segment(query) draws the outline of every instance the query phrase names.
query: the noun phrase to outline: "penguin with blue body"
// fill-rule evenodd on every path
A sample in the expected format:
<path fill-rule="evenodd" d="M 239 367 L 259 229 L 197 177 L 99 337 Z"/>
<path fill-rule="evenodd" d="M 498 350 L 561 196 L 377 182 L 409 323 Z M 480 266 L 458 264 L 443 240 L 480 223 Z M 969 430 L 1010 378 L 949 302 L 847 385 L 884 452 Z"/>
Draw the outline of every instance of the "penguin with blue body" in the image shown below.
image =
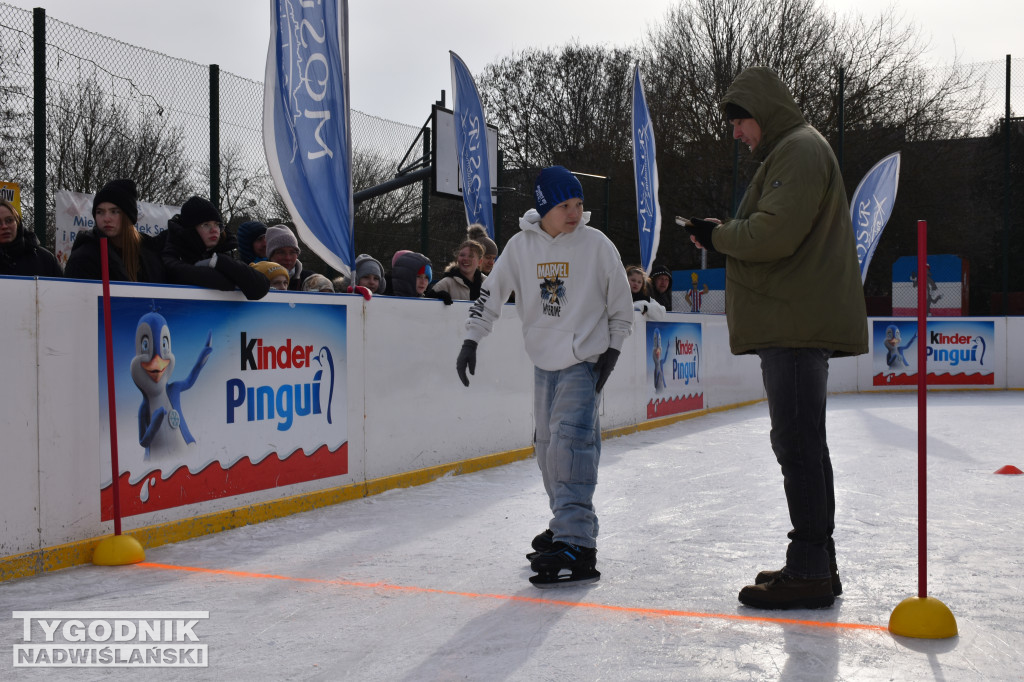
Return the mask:
<path fill-rule="evenodd" d="M 897 370 L 909 367 L 909 363 L 906 359 L 904 353 L 913 343 L 916 339 L 917 335 L 916 330 L 911 338 L 905 345 L 901 345 L 901 333 L 899 327 L 895 325 L 889 325 L 886 329 L 886 335 L 883 343 L 886 350 L 886 363 L 889 369 L 893 370 Z"/>
<path fill-rule="evenodd" d="M 145 459 L 160 459 L 187 453 L 189 445 L 195 444 L 195 439 L 188 428 L 181 406 L 181 393 L 192 387 L 212 352 L 212 331 L 187 380 L 169 383 L 176 362 L 171 347 L 171 335 L 166 319 L 155 310 L 142 316 L 138 323 L 135 342 L 136 354 L 131 363 L 131 377 L 143 395 L 138 415 L 140 445 L 145 448 Z"/>

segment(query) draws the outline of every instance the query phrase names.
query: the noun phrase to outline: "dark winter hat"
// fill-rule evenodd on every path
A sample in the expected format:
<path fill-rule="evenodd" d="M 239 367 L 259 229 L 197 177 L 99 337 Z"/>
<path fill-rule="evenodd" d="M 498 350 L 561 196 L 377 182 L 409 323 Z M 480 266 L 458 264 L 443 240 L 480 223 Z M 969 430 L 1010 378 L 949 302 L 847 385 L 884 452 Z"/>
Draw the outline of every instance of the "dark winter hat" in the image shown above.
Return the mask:
<path fill-rule="evenodd" d="M 297 239 L 290 229 L 285 225 L 279 225 L 268 227 L 266 234 L 266 253 L 268 258 L 272 258 L 275 251 L 281 248 L 288 247 L 292 247 L 301 252 Z"/>
<path fill-rule="evenodd" d="M 109 182 L 97 192 L 94 198 L 92 213 L 95 216 L 98 205 L 105 202 L 114 204 L 126 214 L 134 225 L 138 219 L 138 209 L 137 205 L 138 195 L 135 182 L 129 179 L 116 179 Z"/>
<path fill-rule="evenodd" d="M 561 166 L 552 166 L 542 170 L 537 177 L 535 184 L 535 191 L 536 209 L 542 218 L 553 207 L 572 198 L 578 198 L 582 200 L 584 197 L 581 183 L 569 170 Z"/>
<path fill-rule="evenodd" d="M 671 271 L 667 266 L 663 265 L 656 265 L 650 273 L 650 277 L 652 281 L 657 277 L 663 275 L 667 276 L 672 283 L 672 275 Z"/>
<path fill-rule="evenodd" d="M 726 102 L 723 108 L 725 120 L 730 121 L 736 119 L 744 119 L 753 118 L 753 116 L 744 108 L 732 102 Z"/>
<path fill-rule="evenodd" d="M 498 249 L 496 243 L 488 237 L 485 227 L 478 223 L 473 223 L 467 229 L 468 238 L 476 241 L 484 247 L 485 255 L 489 255 L 498 256 Z"/>
<path fill-rule="evenodd" d="M 184 228 L 194 228 L 202 223 L 210 221 L 221 223 L 222 219 L 221 215 L 217 208 L 208 200 L 198 196 L 192 196 L 183 205 L 180 213 L 181 223 Z"/>

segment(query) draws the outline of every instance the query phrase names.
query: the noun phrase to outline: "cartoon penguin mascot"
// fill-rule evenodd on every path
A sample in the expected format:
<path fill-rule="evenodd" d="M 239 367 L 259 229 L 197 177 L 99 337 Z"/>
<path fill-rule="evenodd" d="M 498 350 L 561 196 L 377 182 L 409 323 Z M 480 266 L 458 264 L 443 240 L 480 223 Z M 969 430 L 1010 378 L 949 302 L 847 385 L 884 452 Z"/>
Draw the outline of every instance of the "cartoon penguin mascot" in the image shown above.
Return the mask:
<path fill-rule="evenodd" d="M 136 354 L 131 363 L 131 377 L 143 396 L 138 416 L 140 445 L 145 448 L 145 459 L 163 459 L 188 452 L 188 446 L 194 444 L 195 440 L 188 428 L 182 412 L 180 399 L 182 392 L 192 387 L 212 352 L 212 331 L 208 336 L 206 344 L 188 378 L 182 382 L 167 383 L 175 367 L 175 359 L 171 349 L 171 335 L 165 318 L 154 310 L 141 317 L 136 330 Z"/>
<path fill-rule="evenodd" d="M 665 373 L 664 366 L 667 359 L 668 343 L 662 349 L 660 329 L 655 328 L 653 334 L 653 345 L 652 356 L 654 372 L 653 376 L 655 392 L 659 392 L 666 387 Z"/>
<path fill-rule="evenodd" d="M 912 337 L 906 344 L 901 346 L 901 334 L 899 328 L 895 325 L 889 325 L 886 329 L 886 336 L 884 341 L 884 345 L 886 349 L 886 363 L 889 369 L 894 370 L 898 370 L 909 366 L 909 362 L 905 358 L 904 353 L 916 339 L 917 334 L 916 331 Z"/>

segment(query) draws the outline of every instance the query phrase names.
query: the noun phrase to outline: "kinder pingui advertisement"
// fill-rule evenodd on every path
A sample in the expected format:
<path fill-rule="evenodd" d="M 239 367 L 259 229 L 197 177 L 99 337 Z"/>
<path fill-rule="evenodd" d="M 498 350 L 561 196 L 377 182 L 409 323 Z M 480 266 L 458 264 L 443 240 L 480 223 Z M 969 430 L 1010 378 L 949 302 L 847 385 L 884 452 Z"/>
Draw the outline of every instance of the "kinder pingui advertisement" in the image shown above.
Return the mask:
<path fill-rule="evenodd" d="M 121 516 L 138 514 L 348 473 L 346 377 L 346 309 L 345 305 L 113 297 L 111 307 Z M 101 434 L 101 493 L 103 521 L 113 518 L 105 338 L 99 299 L 99 367 Z"/>

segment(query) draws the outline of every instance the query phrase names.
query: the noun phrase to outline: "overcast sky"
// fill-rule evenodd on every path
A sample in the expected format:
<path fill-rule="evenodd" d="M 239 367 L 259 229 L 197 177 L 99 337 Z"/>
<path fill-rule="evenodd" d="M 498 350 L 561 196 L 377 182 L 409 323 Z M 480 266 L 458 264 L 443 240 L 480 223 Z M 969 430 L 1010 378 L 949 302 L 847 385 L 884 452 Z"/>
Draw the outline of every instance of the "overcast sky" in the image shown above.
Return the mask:
<path fill-rule="evenodd" d="M 349 4 L 352 107 L 365 113 L 418 126 L 428 117 L 431 105 L 445 89 L 448 106 L 452 107 L 448 50 L 456 51 L 476 75 L 489 63 L 524 48 L 557 46 L 578 39 L 581 43 L 625 46 L 637 43 L 651 25 L 658 23 L 678 0 L 521 0 L 512 3 L 486 0 L 354 0 Z M 179 58 L 220 65 L 221 69 L 262 82 L 270 31 L 269 1 L 253 0 L 0 0 L 23 8 L 44 7 L 50 17 Z M 932 46 L 927 57 L 937 63 L 949 63 L 955 55 L 968 62 L 1005 60 L 1005 55 L 1024 56 L 1024 3 L 1019 0 L 976 0 L 968 4 L 917 0 L 900 0 L 897 11 L 917 27 Z M 825 0 L 822 4 L 841 15 L 854 11 L 873 17 L 892 4 L 887 0 Z M 470 26 L 479 26 L 472 38 L 465 28 Z"/>

